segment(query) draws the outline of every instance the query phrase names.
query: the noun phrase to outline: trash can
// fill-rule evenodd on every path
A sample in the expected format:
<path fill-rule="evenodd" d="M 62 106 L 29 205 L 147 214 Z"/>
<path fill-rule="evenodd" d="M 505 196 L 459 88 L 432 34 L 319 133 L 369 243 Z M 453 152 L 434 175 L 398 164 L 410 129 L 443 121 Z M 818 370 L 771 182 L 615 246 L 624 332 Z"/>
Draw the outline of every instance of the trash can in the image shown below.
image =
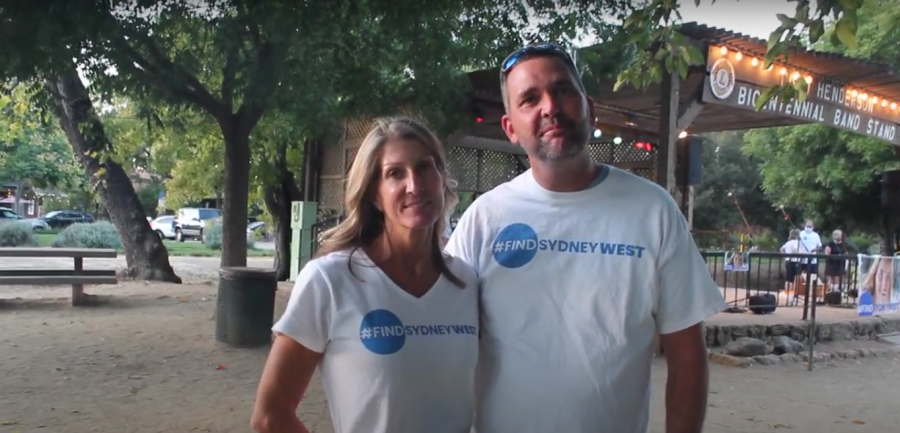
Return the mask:
<path fill-rule="evenodd" d="M 216 312 L 215 337 L 217 341 L 236 347 L 252 347 L 271 344 L 271 328 L 273 324 L 275 299 L 277 284 L 275 271 L 270 269 L 239 267 L 220 268 L 220 274 Z"/>

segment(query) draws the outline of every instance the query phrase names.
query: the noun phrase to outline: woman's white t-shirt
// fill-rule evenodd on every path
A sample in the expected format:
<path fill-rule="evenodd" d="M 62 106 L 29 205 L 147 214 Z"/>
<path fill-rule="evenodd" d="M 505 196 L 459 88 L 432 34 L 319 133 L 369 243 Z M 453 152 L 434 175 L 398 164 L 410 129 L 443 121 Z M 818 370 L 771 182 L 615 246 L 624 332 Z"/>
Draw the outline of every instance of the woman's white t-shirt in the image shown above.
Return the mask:
<path fill-rule="evenodd" d="M 336 433 L 468 433 L 472 425 L 475 403 L 474 377 L 478 354 L 478 280 L 473 268 L 458 258 L 447 258 L 448 268 L 466 284 L 462 289 L 442 276 L 424 296 L 417 298 L 400 288 L 360 250 L 356 250 L 351 258 L 349 252 L 338 252 L 310 261 L 299 274 L 285 312 L 273 327 L 273 331 L 286 335 L 309 349 L 323 354 L 319 367 Z"/>
<path fill-rule="evenodd" d="M 796 240 L 789 240 L 780 248 L 787 254 L 799 254 L 799 242 L 801 241 L 794 239 Z M 798 262 L 800 259 L 797 257 L 792 257 L 788 258 L 785 258 L 785 261 Z"/>

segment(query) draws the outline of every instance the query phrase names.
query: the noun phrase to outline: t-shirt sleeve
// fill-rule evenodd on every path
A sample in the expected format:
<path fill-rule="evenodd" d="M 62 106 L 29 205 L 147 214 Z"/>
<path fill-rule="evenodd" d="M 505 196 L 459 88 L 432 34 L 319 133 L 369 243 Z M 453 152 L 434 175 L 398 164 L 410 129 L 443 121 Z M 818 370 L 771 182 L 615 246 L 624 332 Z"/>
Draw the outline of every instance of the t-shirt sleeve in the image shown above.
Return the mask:
<path fill-rule="evenodd" d="M 726 307 L 722 294 L 710 275 L 707 265 L 701 255 L 690 233 L 685 220 L 673 200 L 669 206 L 661 252 L 657 262 L 657 286 L 655 312 L 657 331 L 661 334 L 668 334 L 686 329 L 701 322 L 711 316 L 723 311 Z"/>
<path fill-rule="evenodd" d="M 446 253 L 452 256 L 460 258 L 465 262 L 479 270 L 479 259 L 476 245 L 477 231 L 477 227 L 475 223 L 475 204 L 466 210 L 459 220 L 449 239 L 445 248 Z"/>
<path fill-rule="evenodd" d="M 313 261 L 304 266 L 298 276 L 285 311 L 278 321 L 274 325 L 272 330 L 291 338 L 312 351 L 323 353 L 330 337 L 332 302 L 330 282 L 317 263 Z"/>

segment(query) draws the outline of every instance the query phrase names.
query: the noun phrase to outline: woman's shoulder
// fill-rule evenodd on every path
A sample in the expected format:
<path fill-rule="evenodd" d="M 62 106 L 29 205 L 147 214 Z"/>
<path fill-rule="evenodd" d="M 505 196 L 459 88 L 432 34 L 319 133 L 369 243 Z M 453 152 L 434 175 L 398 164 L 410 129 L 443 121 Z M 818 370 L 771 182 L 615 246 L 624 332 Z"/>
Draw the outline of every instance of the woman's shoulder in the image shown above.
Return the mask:
<path fill-rule="evenodd" d="M 371 263 L 367 256 L 359 250 L 354 251 L 347 250 L 333 252 L 314 258 L 307 263 L 304 268 L 308 268 L 319 272 L 329 279 L 339 278 L 346 275 L 351 275 L 357 266 L 366 266 Z"/>
<path fill-rule="evenodd" d="M 467 284 L 479 281 L 478 280 L 478 276 L 475 268 L 461 258 L 445 254 L 445 261 L 449 270 L 455 275 Z"/>

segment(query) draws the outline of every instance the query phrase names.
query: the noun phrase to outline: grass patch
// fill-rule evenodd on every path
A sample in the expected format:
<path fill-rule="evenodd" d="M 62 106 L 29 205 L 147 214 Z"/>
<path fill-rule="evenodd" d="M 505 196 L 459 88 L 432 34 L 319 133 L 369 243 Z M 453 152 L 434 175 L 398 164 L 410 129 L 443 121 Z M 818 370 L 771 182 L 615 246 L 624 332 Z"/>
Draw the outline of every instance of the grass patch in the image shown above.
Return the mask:
<path fill-rule="evenodd" d="M 179 242 L 171 240 L 163 240 L 170 256 L 214 257 L 219 257 L 222 253 L 217 250 L 213 250 L 205 246 L 199 242 Z M 51 247 L 56 235 L 43 232 L 36 234 L 36 238 L 40 247 Z M 274 251 L 270 250 L 256 249 L 248 249 L 248 257 L 269 257 L 274 256 Z"/>

